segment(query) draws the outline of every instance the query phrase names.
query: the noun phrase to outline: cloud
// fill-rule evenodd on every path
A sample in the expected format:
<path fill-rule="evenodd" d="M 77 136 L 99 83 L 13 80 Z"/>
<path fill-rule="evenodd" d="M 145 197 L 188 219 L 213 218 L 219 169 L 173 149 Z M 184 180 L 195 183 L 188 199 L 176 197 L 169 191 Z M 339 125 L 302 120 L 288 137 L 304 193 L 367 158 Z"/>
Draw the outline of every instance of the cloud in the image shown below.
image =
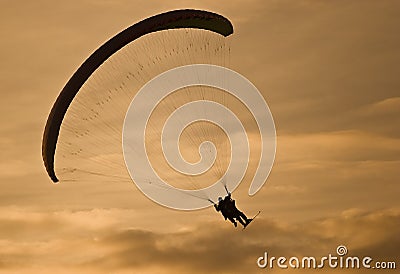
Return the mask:
<path fill-rule="evenodd" d="M 373 132 L 383 134 L 394 137 L 399 138 L 400 134 L 399 128 L 394 125 L 400 124 L 400 97 L 390 97 L 379 100 L 365 105 L 355 109 L 351 114 L 354 118 L 354 123 L 363 124 L 364 130 L 368 130 L 369 132 Z"/>
<path fill-rule="evenodd" d="M 366 115 L 372 115 L 370 116 L 377 115 L 394 114 L 398 114 L 400 111 L 400 97 L 391 97 L 371 104 L 367 106 L 362 109 Z"/>
<path fill-rule="evenodd" d="M 161 235 L 147 234 L 136 230 L 125 231 L 105 240 L 123 248 L 110 257 L 117 258 L 119 266 L 123 268 L 158 264 L 166 269 L 184 273 L 202 273 L 206 272 L 217 273 L 249 273 L 258 271 L 254 261 L 265 251 L 277 256 L 310 256 L 321 257 L 330 253 L 335 254 L 336 247 L 341 244 L 345 244 L 352 255 L 365 254 L 377 258 L 379 252 L 379 259 L 395 260 L 397 254 L 396 250 L 392 248 L 387 249 L 388 238 L 397 242 L 393 246 L 400 243 L 394 228 L 400 223 L 399 212 L 380 212 L 376 213 L 353 214 L 351 219 L 341 216 L 290 226 L 273 222 L 260 218 L 248 231 L 241 234 L 230 228 L 221 228 L 222 224 L 212 223 L 206 223 L 194 228 L 190 232 Z M 382 229 L 382 222 L 391 230 Z M 365 227 L 368 224 L 368 228 L 360 232 L 360 227 Z M 371 244 L 378 252 L 372 251 Z M 139 259 L 140 264 L 133 258 Z"/>
<path fill-rule="evenodd" d="M 234 45 L 240 53 L 236 55 L 237 63 L 233 62 L 263 93 L 273 113 L 278 131 L 296 133 L 348 130 L 365 130 L 399 136 L 398 127 L 393 127 L 397 120 L 394 116 L 386 116 L 385 123 L 378 119 L 363 119 L 354 112 L 357 108 L 397 96 L 395 91 L 399 89 L 399 82 L 396 75 L 398 59 L 398 37 L 394 38 L 396 20 L 391 11 L 398 10 L 398 5 L 378 4 L 372 1 L 364 1 L 362 5 L 349 2 L 344 5 L 337 5 L 333 3 L 317 3 L 306 1 L 300 1 L 288 6 L 286 1 L 272 1 L 267 3 L 256 14 L 262 14 L 262 20 L 258 21 L 256 15 L 253 20 L 242 24 L 236 34 L 241 36 Z M 264 25 L 260 32 L 260 21 Z"/>
<path fill-rule="evenodd" d="M 41 213 L 19 208 L 1 208 L 1 212 L 8 212 L 8 215 L 1 215 L 0 224 L 3 229 L 0 235 L 0 268 L 9 272 L 30 273 L 41 268 L 41 273 L 52 273 L 56 269 L 62 268 L 78 273 L 123 273 L 131 271 L 146 273 L 156 270 L 160 273 L 251 273 L 258 271 L 256 259 L 266 251 L 273 256 L 313 256 L 319 258 L 330 253 L 335 254 L 336 247 L 341 244 L 346 245 L 351 256 L 370 256 L 376 260 L 392 260 L 397 259 L 400 242 L 397 232 L 400 222 L 400 209 L 391 209 L 369 212 L 354 208 L 344 211 L 339 215 L 301 223 L 291 224 L 282 221 L 273 221 L 261 216 L 244 231 L 235 228 L 215 215 L 199 223 L 188 225 L 187 219 L 181 223 L 186 229 L 165 233 L 130 227 L 115 216 L 129 213 L 117 209 L 68 212 Z"/>
<path fill-rule="evenodd" d="M 370 132 L 350 130 L 349 131 L 323 132 L 312 134 L 301 134 L 283 135 L 279 136 L 279 145 L 282 150 L 287 150 L 292 153 L 283 155 L 287 161 L 300 163 L 302 161 L 321 161 L 326 160 L 342 162 L 357 161 L 385 161 L 396 160 L 399 152 L 400 140 L 396 138 L 392 138 L 387 136 L 374 134 Z"/>

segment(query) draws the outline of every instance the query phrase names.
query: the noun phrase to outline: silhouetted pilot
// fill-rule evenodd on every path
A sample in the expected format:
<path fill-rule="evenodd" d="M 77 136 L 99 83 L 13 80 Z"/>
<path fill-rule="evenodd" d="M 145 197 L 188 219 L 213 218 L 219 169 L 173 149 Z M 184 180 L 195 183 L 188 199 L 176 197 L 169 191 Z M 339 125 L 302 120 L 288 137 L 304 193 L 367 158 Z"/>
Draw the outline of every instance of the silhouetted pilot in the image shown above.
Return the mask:
<path fill-rule="evenodd" d="M 236 201 L 231 198 L 231 193 L 228 193 L 228 194 L 223 200 L 221 196 L 218 199 L 218 204 L 214 204 L 214 206 L 217 211 L 221 211 L 222 215 L 224 216 L 225 220 L 228 219 L 233 223 L 236 228 L 237 226 L 237 222 L 235 221 L 238 221 L 245 227 L 250 223 L 252 219 L 248 219 L 244 213 L 237 209 L 235 202 Z"/>

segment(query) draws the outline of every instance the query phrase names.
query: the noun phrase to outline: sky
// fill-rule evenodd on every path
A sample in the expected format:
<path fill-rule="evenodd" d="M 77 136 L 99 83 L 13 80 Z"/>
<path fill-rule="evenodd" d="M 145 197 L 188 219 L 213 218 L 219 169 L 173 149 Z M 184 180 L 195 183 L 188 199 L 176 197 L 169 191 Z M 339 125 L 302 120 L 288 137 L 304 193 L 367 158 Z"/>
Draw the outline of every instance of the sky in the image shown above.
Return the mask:
<path fill-rule="evenodd" d="M 400 268 L 400 241 L 398 230 L 400 223 L 399 189 L 400 139 L 400 81 L 398 77 L 400 70 L 399 3 L 395 1 L 172 1 L 68 1 L 64 3 L 51 1 L 5 1 L 0 12 L 1 59 L 0 72 L 1 91 L 0 112 L 0 273 L 209 273 L 320 272 L 334 273 L 342 270 L 325 268 L 321 270 L 260 269 L 255 261 L 266 252 L 272 256 L 314 256 L 318 258 L 335 253 L 338 245 L 345 245 L 350 256 L 370 256 L 376 261 L 395 261 Z M 255 196 L 247 196 L 248 186 L 242 186 L 233 193 L 239 208 L 250 216 L 261 210 L 260 216 L 244 231 L 234 228 L 211 208 L 186 212 L 168 209 L 149 200 L 131 183 L 62 183 L 54 185 L 47 176 L 41 157 L 41 140 L 47 117 L 59 92 L 80 64 L 99 46 L 121 30 L 144 18 L 164 11 L 191 7 L 221 13 L 232 21 L 235 31 L 231 39 L 231 66 L 257 86 L 266 100 L 273 115 L 277 132 L 277 149 L 275 162 L 267 182 Z M 356 273 L 369 272 L 374 270 L 348 271 Z"/>

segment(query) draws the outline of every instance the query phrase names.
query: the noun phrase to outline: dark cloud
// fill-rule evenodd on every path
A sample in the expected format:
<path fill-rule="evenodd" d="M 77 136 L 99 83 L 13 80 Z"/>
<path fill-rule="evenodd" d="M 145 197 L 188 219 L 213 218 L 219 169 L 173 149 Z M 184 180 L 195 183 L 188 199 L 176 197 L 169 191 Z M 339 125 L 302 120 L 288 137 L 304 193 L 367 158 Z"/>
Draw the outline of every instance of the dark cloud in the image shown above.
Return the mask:
<path fill-rule="evenodd" d="M 397 261 L 400 242 L 397 230 L 400 224 L 400 213 L 397 209 L 368 212 L 357 209 L 348 209 L 339 215 L 304 222 L 292 223 L 284 221 L 273 221 L 262 214 L 244 232 L 239 228 L 235 228 L 214 213 L 206 220 L 190 224 L 188 218 L 179 222 L 180 229 L 167 233 L 160 231 L 126 227 L 128 222 L 120 221 L 121 217 L 126 216 L 130 212 L 115 209 L 82 211 L 77 212 L 63 211 L 51 213 L 37 212 L 28 209 L 10 208 L 2 208 L 1 213 L 8 212 L 8 216 L 1 215 L 0 222 L 2 233 L 0 237 L 0 255 L 2 269 L 24 273 L 29 273 L 34 269 L 46 269 L 50 272 L 57 267 L 64 267 L 68 269 L 74 269 L 74 273 L 108 273 L 138 271 L 145 273 L 159 268 L 159 273 L 254 273 L 261 271 L 256 264 L 256 260 L 266 252 L 272 256 L 298 257 L 309 256 L 320 258 L 329 254 L 335 254 L 337 245 L 345 245 L 349 251 L 349 256 L 369 256 L 376 260 Z M 160 220 L 158 226 L 169 225 L 166 220 Z M 169 222 L 176 222 L 175 218 Z"/>
<path fill-rule="evenodd" d="M 265 251 L 275 256 L 314 256 L 318 258 L 330 254 L 335 254 L 337 246 L 343 244 L 347 246 L 350 256 L 370 256 L 376 260 L 396 260 L 398 256 L 398 250 L 400 242 L 396 229 L 400 224 L 400 212 L 361 212 L 357 210 L 348 210 L 340 216 L 291 225 L 274 222 L 261 218 L 245 231 L 236 230 L 221 222 L 212 222 L 202 223 L 187 231 L 164 234 L 155 233 L 134 229 L 119 231 L 100 239 L 99 244 L 108 246 L 115 251 L 108 254 L 106 259 L 96 260 L 88 265 L 98 265 L 110 270 L 117 269 L 144 269 L 157 266 L 176 273 L 254 273 L 259 270 L 256 265 L 256 260 Z"/>

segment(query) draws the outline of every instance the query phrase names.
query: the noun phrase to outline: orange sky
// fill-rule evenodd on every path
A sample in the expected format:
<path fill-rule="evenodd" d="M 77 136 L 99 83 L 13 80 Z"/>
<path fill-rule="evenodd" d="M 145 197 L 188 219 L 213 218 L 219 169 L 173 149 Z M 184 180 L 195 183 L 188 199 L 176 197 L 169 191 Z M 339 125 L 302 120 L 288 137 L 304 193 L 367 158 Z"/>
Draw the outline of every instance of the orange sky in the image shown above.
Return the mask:
<path fill-rule="evenodd" d="M 399 187 L 400 119 L 400 73 L 399 3 L 395 1 L 178 1 L 94 1 L 87 0 L 55 5 L 53 1 L 5 1 L 1 10 L 1 70 L 0 163 L 0 273 L 162 273 L 253 273 L 279 270 L 259 270 L 255 260 L 266 251 L 276 256 L 309 255 L 319 257 L 335 252 L 337 245 L 344 244 L 352 255 L 368 255 L 378 260 L 399 260 L 400 241 L 398 230 L 400 226 Z M 189 212 L 175 211 L 158 206 L 139 192 L 132 183 L 70 183 L 52 184 L 43 167 L 41 156 L 41 138 L 49 111 L 61 89 L 76 69 L 98 46 L 123 29 L 139 20 L 161 12 L 179 8 L 194 8 L 210 10 L 224 15 L 233 22 L 235 31 L 231 41 L 231 67 L 251 80 L 264 95 L 274 116 L 277 133 L 277 151 L 275 164 L 266 185 L 253 197 L 246 196 L 248 186 L 240 187 L 234 195 L 240 208 L 250 215 L 262 209 L 262 214 L 245 232 L 235 229 L 212 209 Z"/>

